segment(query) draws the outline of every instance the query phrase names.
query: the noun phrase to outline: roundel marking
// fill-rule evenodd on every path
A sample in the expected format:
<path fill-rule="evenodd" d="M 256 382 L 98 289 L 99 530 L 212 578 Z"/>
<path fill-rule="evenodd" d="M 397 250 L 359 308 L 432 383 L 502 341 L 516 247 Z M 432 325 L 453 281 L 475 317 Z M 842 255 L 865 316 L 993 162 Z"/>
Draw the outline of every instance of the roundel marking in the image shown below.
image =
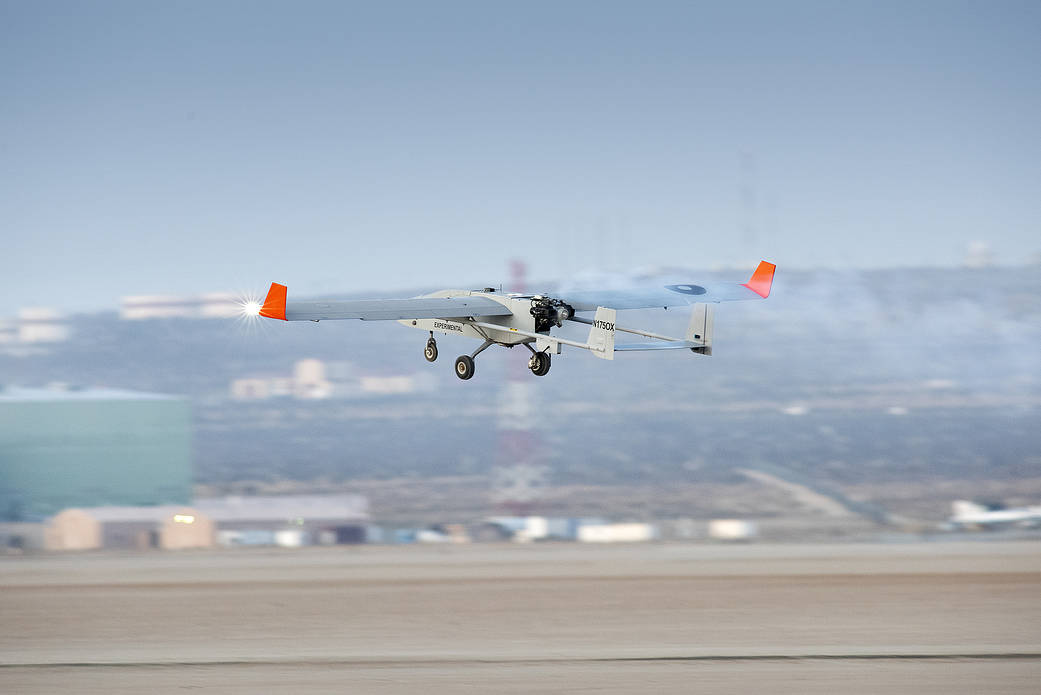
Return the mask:
<path fill-rule="evenodd" d="M 708 291 L 703 287 L 697 285 L 683 284 L 677 285 L 669 285 L 665 287 L 672 291 L 683 294 L 694 295 L 699 295 L 704 294 Z"/>

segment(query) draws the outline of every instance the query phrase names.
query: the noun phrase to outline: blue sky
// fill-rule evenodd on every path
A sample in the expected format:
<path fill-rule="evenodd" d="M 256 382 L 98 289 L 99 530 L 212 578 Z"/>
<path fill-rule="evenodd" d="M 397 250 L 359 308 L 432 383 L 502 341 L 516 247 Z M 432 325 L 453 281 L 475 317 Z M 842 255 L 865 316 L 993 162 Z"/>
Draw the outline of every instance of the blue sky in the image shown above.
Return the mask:
<path fill-rule="evenodd" d="M 480 285 L 507 280 L 506 259 L 523 257 L 535 278 L 562 278 L 591 268 L 752 265 L 762 256 L 787 267 L 958 265 L 971 241 L 988 241 L 999 263 L 1022 263 L 1041 249 L 1041 4 L 1035 2 L 837 3 L 515 3 L 11 2 L 0 1 L 0 271 L 9 307 L 40 303 L 67 309 L 111 309 L 122 295 L 264 289 L 274 279 L 300 293 Z"/>

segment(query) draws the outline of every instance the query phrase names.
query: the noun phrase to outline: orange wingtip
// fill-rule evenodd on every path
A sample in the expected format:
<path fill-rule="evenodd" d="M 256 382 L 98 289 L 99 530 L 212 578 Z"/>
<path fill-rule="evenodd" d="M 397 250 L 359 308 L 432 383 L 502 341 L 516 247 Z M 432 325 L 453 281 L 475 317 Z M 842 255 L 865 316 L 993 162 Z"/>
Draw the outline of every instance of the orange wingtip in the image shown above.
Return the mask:
<path fill-rule="evenodd" d="M 266 297 L 263 305 L 259 313 L 260 316 L 276 319 L 286 320 L 286 316 L 285 312 L 286 308 L 287 287 L 277 283 L 272 283 Z"/>
<path fill-rule="evenodd" d="M 765 299 L 770 293 L 776 265 L 765 261 L 761 261 L 751 278 L 751 280 L 743 285 Z"/>

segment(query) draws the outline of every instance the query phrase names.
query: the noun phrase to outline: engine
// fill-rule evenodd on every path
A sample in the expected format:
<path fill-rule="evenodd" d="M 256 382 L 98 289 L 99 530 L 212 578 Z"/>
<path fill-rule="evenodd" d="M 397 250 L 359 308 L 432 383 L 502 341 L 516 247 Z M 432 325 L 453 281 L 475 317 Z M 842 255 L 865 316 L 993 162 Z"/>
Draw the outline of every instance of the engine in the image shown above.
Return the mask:
<path fill-rule="evenodd" d="M 535 318 L 535 332 L 548 332 L 552 326 L 561 327 L 564 321 L 574 315 L 574 311 L 572 307 L 560 300 L 546 297 L 536 297 L 531 300 L 530 314 Z"/>

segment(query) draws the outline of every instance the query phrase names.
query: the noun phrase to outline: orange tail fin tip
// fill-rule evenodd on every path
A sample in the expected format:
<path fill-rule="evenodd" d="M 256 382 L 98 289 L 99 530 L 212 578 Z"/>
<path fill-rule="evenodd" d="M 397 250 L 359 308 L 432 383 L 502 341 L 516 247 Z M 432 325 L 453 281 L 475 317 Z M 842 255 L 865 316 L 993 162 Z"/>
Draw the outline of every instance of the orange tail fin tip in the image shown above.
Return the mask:
<path fill-rule="evenodd" d="M 286 311 L 287 287 L 277 283 L 272 283 L 259 313 L 262 316 L 275 319 L 286 320 L 285 309 Z"/>
<path fill-rule="evenodd" d="M 769 297 L 776 265 L 765 261 L 761 261 L 749 281 L 743 285 L 763 298 Z"/>

